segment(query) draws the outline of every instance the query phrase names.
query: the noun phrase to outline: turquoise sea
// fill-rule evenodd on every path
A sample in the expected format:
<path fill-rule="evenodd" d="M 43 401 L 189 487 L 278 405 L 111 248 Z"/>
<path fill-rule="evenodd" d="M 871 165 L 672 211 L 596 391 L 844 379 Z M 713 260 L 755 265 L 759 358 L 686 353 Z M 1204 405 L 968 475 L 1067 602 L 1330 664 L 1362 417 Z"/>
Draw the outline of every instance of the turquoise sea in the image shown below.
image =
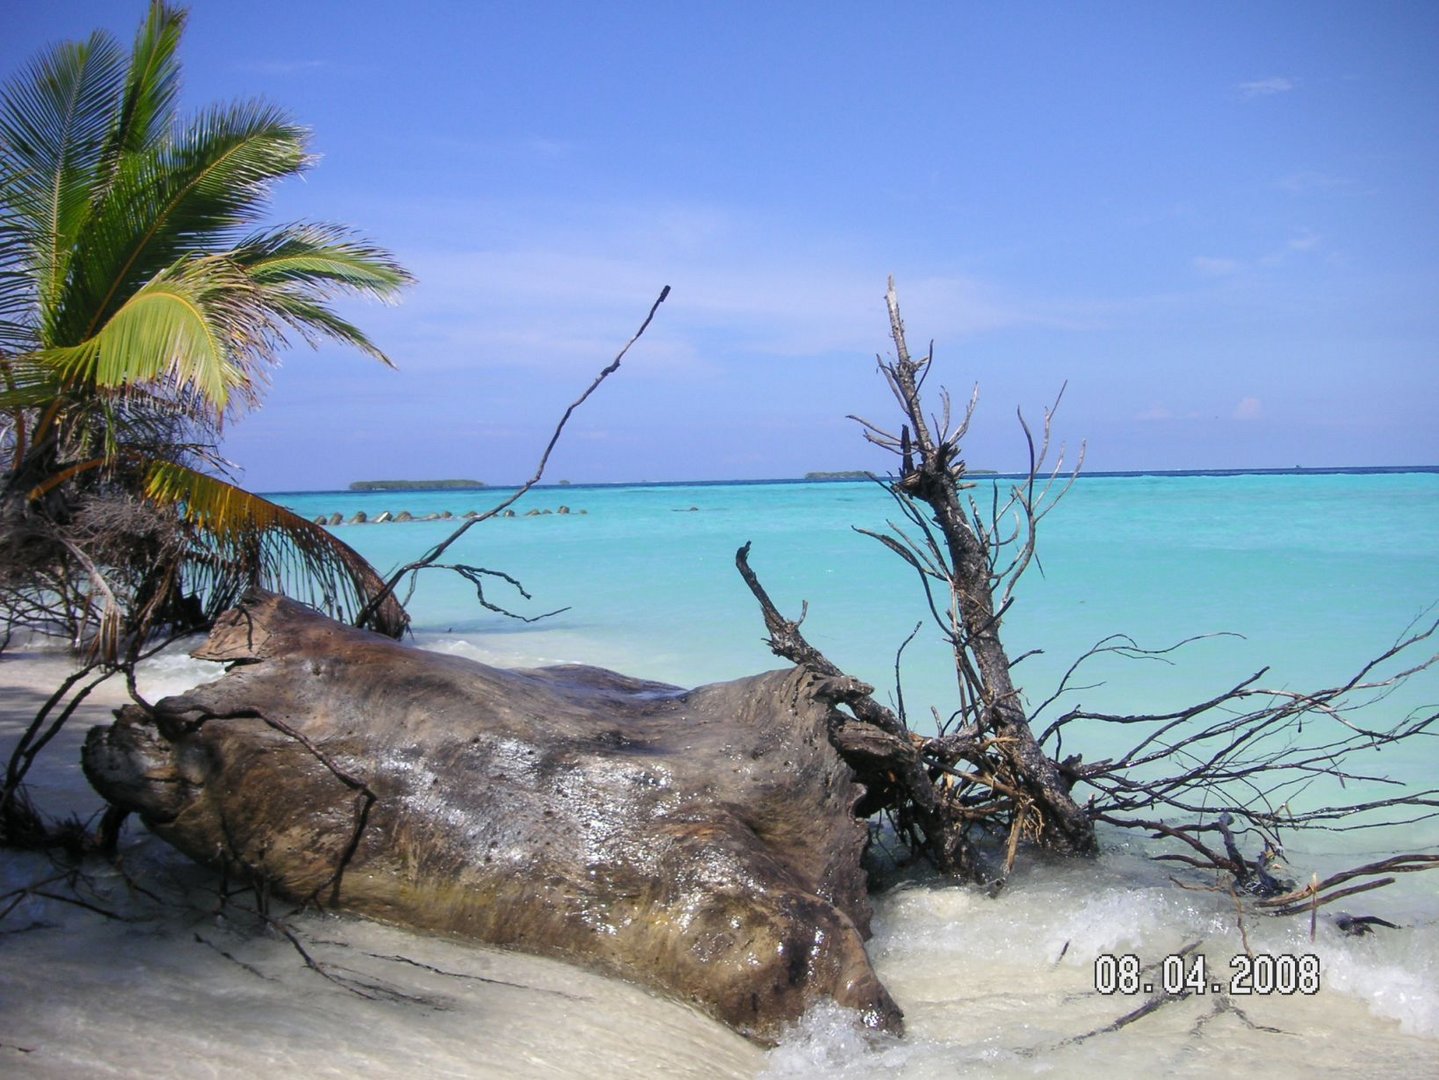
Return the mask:
<path fill-rule="evenodd" d="M 1146 837 L 1105 831 L 1097 860 L 1025 860 L 999 896 L 920 875 L 876 895 L 871 958 L 907 1017 L 904 1038 L 867 1040 L 841 1010 L 816 1008 L 777 1049 L 763 1053 L 679 1004 L 554 963 L 347 919 L 299 914 L 289 924 L 330 972 L 387 989 L 365 1000 L 307 970 L 288 941 L 232 926 L 211 902 L 161 910 L 125 885 L 132 868 L 207 896 L 211 879 L 140 831 L 111 882 L 95 881 L 111 906 L 128 896 L 143 919 L 121 926 L 75 907 L 37 906 L 36 931 L 7 937 L 10 983 L 0 979 L 0 1050 L 19 1075 L 256 1075 L 523 1077 L 1029 1077 L 1045 1075 L 1302 1078 L 1439 1076 L 1439 872 L 1404 874 L 1388 887 L 1346 898 L 1315 920 L 1241 915 L 1231 894 L 1153 857 L 1164 849 Z M 1015 672 L 1032 707 L 1046 699 L 1078 654 L 1116 632 L 1152 649 L 1210 634 L 1161 660 L 1107 660 L 1088 669 L 1064 703 L 1123 713 L 1164 711 L 1210 696 L 1265 666 L 1264 687 L 1293 692 L 1338 685 L 1407 632 L 1439 617 L 1439 470 L 1378 473 L 1082 477 L 1040 526 L 1038 556 L 1002 626 L 1011 656 L 1031 652 Z M 751 562 L 779 606 L 793 618 L 808 600 L 805 634 L 843 667 L 892 696 L 896 649 L 925 614 L 914 572 L 855 527 L 882 531 L 894 508 L 876 483 L 781 483 L 537 488 L 506 518 L 475 525 L 447 558 L 500 570 L 524 582 L 528 602 L 496 579 L 487 596 L 525 614 L 567 610 L 530 624 L 480 610 L 467 584 L 444 571 L 427 572 L 411 605 L 417 644 L 507 665 L 584 662 L 687 686 L 782 666 L 764 646 L 761 616 L 733 566 L 736 548 L 752 541 Z M 1158 964 L 1190 948 L 1223 980 L 1237 956 L 1318 957 L 1322 983 L 1315 994 L 1194 995 L 1116 1028 L 1146 997 L 1096 991 L 1096 965 L 1108 954 Z M 1285 836 L 1290 873 L 1299 880 L 1401 851 L 1439 853 L 1439 830 L 1431 820 L 1381 829 Z M 282 493 L 276 499 L 306 516 L 483 511 L 507 492 Z M 902 684 L 913 725 L 950 706 L 951 670 L 935 629 L 926 625 L 903 655 Z M 334 531 L 383 569 L 415 559 L 456 525 L 452 521 L 343 525 Z M 1365 771 L 1427 789 L 1439 774 L 1439 743 L 1430 735 L 1369 754 Z M 1429 671 L 1373 702 L 1361 721 L 1378 728 L 1439 705 L 1439 671 Z M 156 697 L 215 675 L 179 653 L 150 663 L 141 688 Z M 1093 759 L 1122 749 L 1120 733 L 1092 724 L 1068 732 L 1063 750 Z M 1342 933 L 1331 915 L 1340 907 L 1396 924 L 1359 938 Z M 1307 789 L 1300 800 L 1364 794 L 1366 784 Z M 1433 639 L 1412 650 L 1411 664 L 1439 651 Z M 82 777 L 55 778 L 83 796 Z"/>
<path fill-rule="evenodd" d="M 1026 576 L 1002 628 L 1011 657 L 1030 652 L 1016 672 L 1032 708 L 1049 697 L 1074 660 L 1100 639 L 1119 633 L 1153 649 L 1205 635 L 1159 661 L 1105 658 L 1087 665 L 1062 703 L 1117 713 L 1162 712 L 1209 697 L 1265 667 L 1260 686 L 1288 692 L 1344 684 L 1367 661 L 1439 614 L 1439 470 L 1361 472 L 1086 476 L 1079 479 L 1040 525 L 1037 561 Z M 894 700 L 896 648 L 920 622 L 920 634 L 904 653 L 900 677 L 912 724 L 923 729 L 931 706 L 949 714 L 953 669 L 925 610 L 914 571 L 856 528 L 880 531 L 899 516 L 884 489 L 874 482 L 772 483 L 536 488 L 516 508 L 519 516 L 477 524 L 450 553 L 450 558 L 505 571 L 525 583 L 533 602 L 497 587 L 487 595 L 527 615 L 567 606 L 560 615 L 528 625 L 478 610 L 463 581 L 429 570 L 411 606 L 420 643 L 507 664 L 585 662 L 689 686 L 782 666 L 767 652 L 759 612 L 733 566 L 736 548 L 752 541 L 751 562 L 782 611 L 794 618 L 808 602 L 805 633 L 835 661 Z M 962 891 L 918 889 L 881 900 L 877 953 L 924 965 L 938 947 L 960 964 L 998 961 L 999 955 L 946 939 L 985 931 L 1061 942 L 1091 936 L 1091 952 L 1128 935 L 1169 940 L 1222 917 L 1173 886 L 1142 840 L 1114 835 L 1100 875 L 1048 867 L 1017 883 L 1009 914 L 955 912 L 974 900 Z M 1355 903 L 1411 927 L 1407 939 L 1336 947 L 1370 949 L 1377 967 L 1347 976 L 1359 1000 L 1407 1034 L 1439 1039 L 1439 873 L 1412 875 Z M 1287 836 L 1291 868 L 1305 877 L 1400 850 L 1439 852 L 1439 827 L 1432 821 L 1384 829 Z M 483 511 L 507 491 L 282 495 L 278 500 L 306 515 Z M 411 560 L 455 526 L 442 522 L 338 526 L 337 534 L 384 569 Z M 1423 736 L 1363 759 L 1367 773 L 1430 789 L 1439 773 L 1439 744 Z M 1439 671 L 1431 671 L 1384 695 L 1362 714 L 1362 723 L 1380 728 L 1439 702 Z M 1094 759 L 1124 750 L 1131 733 L 1093 724 L 1068 730 L 1064 749 Z M 837 1029 L 821 1025 L 789 1048 L 801 1076 L 828 1060 Z M 1096 924 L 1082 927 L 1049 911 L 1080 895 Z M 1301 932 L 1279 923 L 1250 933 L 1274 935 L 1272 948 L 1300 948 Z M 982 507 L 1014 481 L 981 477 L 973 494 Z M 1314 786 L 1300 798 L 1351 797 L 1363 786 Z M 1389 976 L 1376 975 L 1385 949 L 1403 959 Z M 1439 652 L 1433 639 L 1406 654 L 1411 664 Z M 1418 1051 L 1439 1060 L 1439 1043 Z"/>
<path fill-rule="evenodd" d="M 1127 634 L 1145 648 L 1161 648 L 1195 635 L 1211 635 L 1161 662 L 1096 664 L 1080 699 L 1086 707 L 1119 712 L 1160 712 L 1268 666 L 1265 686 L 1312 689 L 1340 682 L 1418 621 L 1439 611 L 1439 471 L 1353 474 L 1148 475 L 1081 477 L 1040 526 L 1038 554 L 1002 627 L 1011 656 L 1036 650 L 1016 671 L 1033 705 L 1047 698 L 1074 659 L 1108 634 Z M 735 550 L 752 541 L 751 563 L 783 612 L 794 618 L 808 601 L 807 636 L 841 666 L 892 695 L 896 649 L 926 613 L 915 572 L 856 527 L 882 532 L 898 516 L 886 492 L 876 482 L 766 483 L 539 488 L 517 505 L 518 516 L 481 522 L 445 558 L 502 570 L 525 584 L 530 602 L 497 579 L 486 596 L 525 616 L 567 607 L 560 615 L 532 624 L 501 618 L 479 608 L 467 583 L 441 570 L 426 571 L 410 606 L 418 639 L 469 644 L 516 663 L 587 662 L 688 686 L 781 666 L 765 648 L 759 611 L 734 567 Z M 302 514 L 454 513 L 487 509 L 507 491 L 280 494 L 275 499 Z M 384 570 L 416 558 L 455 527 L 454 521 L 343 525 L 334 532 Z M 949 660 L 928 623 L 904 654 L 903 687 L 911 712 L 944 707 L 951 691 Z M 990 487 L 1012 481 L 984 479 L 973 494 L 987 506 Z M 572 510 L 527 518 L 527 510 Z"/>

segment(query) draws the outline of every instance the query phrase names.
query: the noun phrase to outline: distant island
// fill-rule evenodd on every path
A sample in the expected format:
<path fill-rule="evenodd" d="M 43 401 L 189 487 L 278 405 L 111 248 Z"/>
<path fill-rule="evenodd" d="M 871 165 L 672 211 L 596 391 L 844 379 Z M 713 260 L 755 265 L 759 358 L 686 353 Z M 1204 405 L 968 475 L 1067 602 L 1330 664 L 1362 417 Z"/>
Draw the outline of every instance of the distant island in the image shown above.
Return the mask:
<path fill-rule="evenodd" d="M 487 487 L 484 482 L 467 479 L 442 479 L 438 480 L 370 480 L 356 481 L 349 484 L 349 491 L 406 491 L 429 490 L 478 489 Z"/>
<path fill-rule="evenodd" d="M 851 470 L 847 471 L 817 471 L 807 472 L 802 478 L 806 481 L 828 481 L 861 480 L 870 479 L 874 474 L 864 470 Z M 966 469 L 966 473 L 970 475 L 999 475 L 995 470 L 981 469 Z"/>

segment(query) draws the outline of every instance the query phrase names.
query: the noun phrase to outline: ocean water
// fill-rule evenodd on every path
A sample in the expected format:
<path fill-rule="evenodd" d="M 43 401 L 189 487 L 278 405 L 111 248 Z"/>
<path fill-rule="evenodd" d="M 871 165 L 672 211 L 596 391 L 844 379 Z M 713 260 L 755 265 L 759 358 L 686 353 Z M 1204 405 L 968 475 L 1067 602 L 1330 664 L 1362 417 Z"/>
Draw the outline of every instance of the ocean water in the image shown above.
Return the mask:
<path fill-rule="evenodd" d="M 1350 911 L 1381 916 L 1403 928 L 1347 937 L 1329 921 L 1240 917 L 1229 895 L 1179 887 L 1147 838 L 1104 833 L 1105 854 L 1087 862 L 1028 860 L 999 897 L 919 876 L 877 895 L 872 957 L 907 1016 L 904 1039 L 867 1039 L 841 1010 L 818 1009 L 776 1050 L 763 1054 L 680 1005 L 558 965 L 350 920 L 304 916 L 295 923 L 317 957 L 398 993 L 363 999 L 308 972 L 288 943 L 173 904 L 158 914 L 120 880 L 91 883 L 112 904 L 132 904 L 140 921 L 122 928 L 91 913 L 33 899 L 35 931 L 0 937 L 13 973 L 0 995 L 0 1069 L 26 1075 L 249 1075 L 260 1069 L 310 1075 L 571 1076 L 1029 1076 L 1102 1069 L 1110 1075 L 1418 1076 L 1439 1074 L 1439 872 L 1402 875 L 1394 885 L 1347 901 Z M 1015 671 L 1032 708 L 1048 698 L 1076 657 L 1105 636 L 1124 633 L 1150 649 L 1209 634 L 1160 660 L 1094 662 L 1062 703 L 1121 713 L 1158 712 L 1210 696 L 1265 667 L 1261 685 L 1288 692 L 1338 685 L 1407 632 L 1439 616 L 1439 473 L 1083 477 L 1040 527 L 1039 554 L 1003 624 L 1011 656 L 1032 651 Z M 443 571 L 426 571 L 410 605 L 419 644 L 505 665 L 585 662 L 688 686 L 783 666 L 767 652 L 759 612 L 734 568 L 735 549 L 752 541 L 751 562 L 782 611 L 795 618 L 807 601 L 806 636 L 840 665 L 893 699 L 897 647 L 925 616 L 915 573 L 855 528 L 882 530 L 895 511 L 878 485 L 860 482 L 545 488 L 527 494 L 515 517 L 476 525 L 446 558 L 503 571 L 525 584 L 528 601 L 496 579 L 486 596 L 528 616 L 563 607 L 564 613 L 530 624 L 479 610 L 468 584 Z M 1101 954 L 1130 954 L 1155 963 L 1196 941 L 1214 977 L 1227 981 L 1233 957 L 1246 953 L 1320 958 L 1317 994 L 1189 997 L 1106 1033 L 1145 996 L 1097 993 L 1094 964 Z M 1439 829 L 1424 821 L 1389 829 L 1288 836 L 1285 854 L 1298 877 L 1400 851 L 1439 852 Z M 484 510 L 504 492 L 311 493 L 276 496 L 303 515 Z M 899 676 L 913 727 L 924 727 L 931 705 L 947 714 L 953 678 L 936 629 L 926 623 L 904 654 Z M 383 569 L 412 560 L 454 528 L 454 521 L 339 526 L 336 533 Z M 1424 787 L 1434 786 L 1439 749 L 1429 737 L 1373 754 L 1368 771 Z M 1362 717 L 1380 727 L 1439 701 L 1439 673 L 1428 672 L 1376 701 Z M 126 857 L 172 878 L 174 891 L 204 894 L 208 879 L 137 835 Z M 1092 759 L 1122 751 L 1126 736 L 1098 725 L 1074 725 L 1064 747 Z M 206 676 L 193 661 L 170 655 L 145 672 L 150 693 L 173 691 Z M 55 791 L 84 795 L 75 772 L 52 779 Z M 7 883 L 35 867 L 10 866 Z M 572 513 L 522 516 L 567 505 Z"/>
<path fill-rule="evenodd" d="M 1387 474 L 1082 477 L 1040 526 L 1038 553 L 1002 626 L 1011 657 L 1030 652 L 1014 672 L 1033 708 L 1049 698 L 1075 659 L 1104 637 L 1123 633 L 1150 650 L 1208 634 L 1160 662 L 1098 658 L 1074 682 L 1087 688 L 1064 698 L 1041 719 L 1070 704 L 1113 713 L 1160 712 L 1207 697 L 1266 667 L 1265 688 L 1311 690 L 1340 684 L 1417 622 L 1439 618 L 1439 472 Z M 808 605 L 804 633 L 842 668 L 876 686 L 880 697 L 894 703 L 896 649 L 920 622 L 920 632 L 904 653 L 899 678 L 913 727 L 932 728 L 931 705 L 947 716 L 953 693 L 952 663 L 928 616 L 915 572 L 856 527 L 882 532 L 897 515 L 886 493 L 873 482 L 562 488 L 533 491 L 516 507 L 520 516 L 477 524 L 450 550 L 445 559 L 503 570 L 524 583 L 530 602 L 496 579 L 486 596 L 530 617 L 564 606 L 563 614 L 531 624 L 480 610 L 468 585 L 445 571 L 425 571 L 411 605 L 420 642 L 510 663 L 587 662 L 688 687 L 784 665 L 767 651 L 760 612 L 734 567 L 736 548 L 751 541 L 750 562 L 782 611 L 793 619 Z M 317 493 L 280 498 L 301 513 L 462 512 L 487 506 L 476 493 Z M 339 526 L 335 533 L 383 569 L 407 563 L 452 530 L 453 522 Z M 1066 752 L 1083 750 L 1090 759 L 1121 750 L 1118 733 L 1095 728 L 1069 734 Z M 1435 698 L 1433 680 L 1421 680 L 1386 703 L 1388 715 Z M 570 515 L 522 516 L 566 506 Z M 999 479 L 973 491 L 986 504 L 990 486 Z"/>

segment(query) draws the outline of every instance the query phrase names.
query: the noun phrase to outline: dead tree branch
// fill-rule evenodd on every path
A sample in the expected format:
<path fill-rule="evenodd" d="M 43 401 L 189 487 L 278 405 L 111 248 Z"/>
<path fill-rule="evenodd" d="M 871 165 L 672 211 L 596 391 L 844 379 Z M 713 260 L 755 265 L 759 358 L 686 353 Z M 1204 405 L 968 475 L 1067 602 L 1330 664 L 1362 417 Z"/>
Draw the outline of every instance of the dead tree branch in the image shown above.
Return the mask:
<path fill-rule="evenodd" d="M 990 833 L 1002 838 L 1006 874 L 1023 838 L 1061 852 L 1090 853 L 1097 850 L 1092 820 L 1070 795 L 1070 782 L 1034 738 L 1000 633 L 1003 616 L 1013 602 L 1015 584 L 1034 560 L 1037 524 L 1073 481 L 1073 474 L 1060 484 L 1061 465 L 1050 466 L 1053 408 L 1046 410 L 1039 440 L 1020 416 L 1032 464 L 1028 477 L 1002 497 L 997 486 L 987 510 L 981 510 L 967 477 L 960 444 L 968 431 L 979 398 L 976 388 L 957 422 L 948 393 L 941 389 L 939 415 L 928 413 L 920 392 L 933 365 L 933 348 L 919 360 L 910 354 L 892 278 L 886 296 L 895 358 L 879 361 L 879 370 L 900 408 L 899 432 L 858 417 L 865 439 L 897 456 L 898 471 L 886 484 L 906 524 L 891 523 L 888 535 L 861 529 L 903 560 L 918 574 L 930 616 L 952 651 L 959 701 L 951 716 L 959 725 L 952 733 L 944 722 L 937 738 L 910 737 L 918 760 L 897 774 L 905 779 L 891 790 L 909 812 L 920 815 L 924 851 L 944 870 L 973 878 L 983 877 L 971 834 Z M 773 651 L 823 678 L 863 686 L 830 664 L 798 634 L 798 625 L 781 618 L 746 564 L 747 544 L 740 554 L 740 570 L 763 610 Z M 848 704 L 858 720 L 896 737 L 910 736 L 897 717 L 873 703 L 868 686 Z M 935 836 L 965 856 L 945 863 L 936 855 Z"/>
<path fill-rule="evenodd" d="M 598 388 L 607 378 L 616 372 L 630 349 L 646 331 L 660 306 L 670 294 L 670 286 L 666 285 L 655 300 L 639 328 L 578 398 L 571 402 L 556 425 L 531 477 L 512 494 L 485 512 L 467 520 L 420 558 L 395 570 L 354 620 L 354 625 L 361 626 L 396 589 L 407 576 L 411 578 L 411 590 L 416 575 L 422 570 L 434 568 L 445 552 L 473 526 L 496 517 L 519 500 L 542 479 L 550 457 L 572 415 Z M 478 567 L 465 567 L 465 576 L 479 588 L 475 575 L 495 573 Z M 481 593 L 481 603 L 491 608 Z"/>
<path fill-rule="evenodd" d="M 858 722 L 850 721 L 836 709 L 830 720 L 831 740 L 873 794 L 883 790 L 904 822 L 913 819 L 923 833 L 924 851 L 943 872 L 971 875 L 979 870 L 974 851 L 955 818 L 941 809 L 939 796 L 921 757 L 918 745 L 900 718 L 873 698 L 873 687 L 848 676 L 809 643 L 800 632 L 800 621 L 784 619 L 747 562 L 751 545 L 747 543 L 736 552 L 736 566 L 760 606 L 769 635 L 768 643 L 773 652 L 815 675 L 817 682 L 816 696 L 836 707 L 844 705 Z"/>
<path fill-rule="evenodd" d="M 933 345 L 922 358 L 911 356 L 892 279 L 886 297 L 894 355 L 878 367 L 901 412 L 896 426 L 856 417 L 865 439 L 895 456 L 898 469 L 883 484 L 900 510 L 885 532 L 857 527 L 911 567 L 919 579 L 923 606 L 952 654 L 957 698 L 952 709 L 933 709 L 937 734 L 928 738 L 908 731 L 898 667 L 907 640 L 895 654 L 899 717 L 872 700 L 872 688 L 838 669 L 781 616 L 748 565 L 749 544 L 739 551 L 737 565 L 762 610 L 772 651 L 816 675 L 834 703 L 850 710 L 832 725 L 831 739 L 871 790 L 860 811 L 890 813 L 900 836 L 948 872 L 983 879 L 983 838 L 999 849 L 1005 876 L 1025 840 L 1068 854 L 1096 851 L 1096 824 L 1144 832 L 1168 845 L 1157 857 L 1228 879 L 1228 888 L 1259 902 L 1261 911 L 1291 914 L 1382 885 L 1396 872 L 1429 869 L 1439 859 L 1410 854 L 1341 873 L 1298 891 L 1284 876 L 1282 834 L 1294 829 L 1351 830 L 1414 822 L 1439 815 L 1439 789 L 1415 791 L 1357 762 L 1363 754 L 1402 742 L 1439 735 L 1439 710 L 1422 708 L 1392 724 L 1361 722 L 1361 711 L 1386 700 L 1402 683 L 1439 662 L 1421 649 L 1439 630 L 1439 621 L 1414 626 L 1342 684 L 1315 692 L 1266 689 L 1263 668 L 1207 699 L 1167 713 L 1105 714 L 1074 706 L 1052 720 L 1037 739 L 1030 726 L 1061 700 L 1087 688 L 1077 681 L 1086 663 L 1102 656 L 1170 663 L 1170 655 L 1194 637 L 1164 649 L 1144 649 L 1127 635 L 1106 636 L 1071 665 L 1055 690 L 1028 714 L 1000 633 L 1019 580 L 1037 560 L 1037 527 L 1077 479 L 1054 448 L 1053 418 L 1063 391 L 1035 430 L 1019 415 L 1030 467 L 1018 483 L 980 486 L 968 477 L 960 445 L 976 412 L 977 388 L 957 420 L 948 394 L 940 389 L 938 414 L 929 411 L 920 394 L 934 363 Z M 1118 756 L 1086 764 L 1082 756 L 1059 757 L 1066 735 L 1099 725 L 1135 732 L 1130 748 Z M 1344 792 L 1357 781 L 1367 785 L 1363 797 Z"/>

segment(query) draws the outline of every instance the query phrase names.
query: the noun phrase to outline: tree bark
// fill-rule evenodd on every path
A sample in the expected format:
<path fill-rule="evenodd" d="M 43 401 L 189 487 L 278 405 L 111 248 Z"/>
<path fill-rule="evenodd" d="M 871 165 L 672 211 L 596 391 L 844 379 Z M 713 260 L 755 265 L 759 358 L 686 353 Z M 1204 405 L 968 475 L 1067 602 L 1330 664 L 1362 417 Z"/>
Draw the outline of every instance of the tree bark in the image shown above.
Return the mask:
<path fill-rule="evenodd" d="M 688 691 L 581 666 L 511 672 L 419 650 L 332 621 L 273 595 L 228 614 L 196 656 L 234 664 L 224 678 L 156 704 L 153 716 L 129 705 L 113 726 L 92 729 L 83 756 L 88 777 L 107 800 L 138 813 L 155 833 L 199 860 L 263 883 L 277 895 L 571 960 L 687 999 L 753 1039 L 767 1043 L 821 997 L 857 1009 L 874 1028 L 898 1029 L 901 1016 L 864 954 L 870 911 L 860 859 L 867 833 L 853 810 L 862 793 L 827 737 L 832 713 L 819 679 L 802 671 L 777 672 Z"/>
<path fill-rule="evenodd" d="M 994 734 L 994 749 L 1011 764 L 1011 781 L 1033 801 L 1033 835 L 1048 846 L 1081 854 L 1098 850 L 1092 820 L 1070 795 L 1069 785 L 1036 741 L 1012 678 L 1010 661 L 999 634 L 1003 610 L 995 611 L 993 551 L 972 527 L 959 495 L 965 469 L 956 437 L 946 432 L 932 433 L 922 404 L 919 381 L 927 362 L 915 362 L 909 352 L 892 279 L 886 296 L 897 360 L 885 368 L 908 422 L 902 439 L 906 468 L 895 482 L 900 493 L 929 505 L 944 541 L 949 563 L 949 585 L 961 628 L 955 642 L 960 678 L 966 678 L 964 651 L 972 657 L 976 676 L 968 680 L 980 707 L 979 730 Z"/>

